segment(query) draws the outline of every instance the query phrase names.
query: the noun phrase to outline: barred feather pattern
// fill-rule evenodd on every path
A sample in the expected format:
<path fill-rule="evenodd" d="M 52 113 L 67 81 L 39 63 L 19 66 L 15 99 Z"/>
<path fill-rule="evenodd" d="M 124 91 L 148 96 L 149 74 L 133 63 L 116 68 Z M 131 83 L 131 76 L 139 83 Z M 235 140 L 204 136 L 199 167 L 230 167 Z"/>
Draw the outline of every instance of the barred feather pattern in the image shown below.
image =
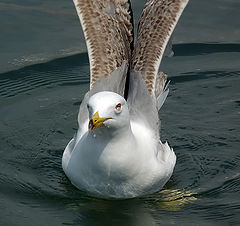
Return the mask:
<path fill-rule="evenodd" d="M 156 84 L 157 80 L 157 76 L 160 63 L 165 49 L 171 35 L 184 9 L 188 2 L 188 0 L 148 0 L 145 6 L 139 22 L 137 38 L 136 44 L 133 52 L 131 66 L 131 70 L 135 71 L 139 71 L 143 77 L 149 92 L 151 95 L 155 95 Z"/>
<path fill-rule="evenodd" d="M 113 71 L 122 64 L 124 60 L 129 62 L 131 57 L 131 43 L 133 40 L 132 33 L 133 27 L 131 21 L 131 17 L 129 0 L 74 0 L 78 15 L 80 19 L 87 45 L 90 64 L 90 88 L 94 87 L 94 83 L 102 77 L 109 77 Z"/>

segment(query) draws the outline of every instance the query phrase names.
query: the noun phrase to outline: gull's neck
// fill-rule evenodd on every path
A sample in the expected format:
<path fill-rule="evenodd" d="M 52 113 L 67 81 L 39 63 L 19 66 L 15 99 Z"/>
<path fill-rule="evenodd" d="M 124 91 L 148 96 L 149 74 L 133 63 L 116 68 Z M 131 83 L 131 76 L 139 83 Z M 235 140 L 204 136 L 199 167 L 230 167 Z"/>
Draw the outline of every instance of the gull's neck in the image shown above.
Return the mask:
<path fill-rule="evenodd" d="M 108 140 L 121 139 L 125 139 L 133 137 L 132 128 L 131 130 L 130 122 L 129 125 L 125 126 L 121 128 L 108 128 L 106 127 L 98 128 L 94 131 L 90 132 L 91 136 L 93 136 L 95 138 L 100 138 L 102 140 Z"/>

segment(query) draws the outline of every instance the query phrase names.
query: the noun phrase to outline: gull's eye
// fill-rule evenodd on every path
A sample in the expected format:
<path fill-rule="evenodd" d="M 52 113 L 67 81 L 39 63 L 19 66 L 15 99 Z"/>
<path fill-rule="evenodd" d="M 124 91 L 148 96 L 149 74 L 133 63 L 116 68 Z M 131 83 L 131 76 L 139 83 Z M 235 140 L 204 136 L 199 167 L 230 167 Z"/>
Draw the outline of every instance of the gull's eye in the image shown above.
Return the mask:
<path fill-rule="evenodd" d="M 119 111 L 120 111 L 122 106 L 121 103 L 118 103 L 115 107 L 116 110 Z"/>

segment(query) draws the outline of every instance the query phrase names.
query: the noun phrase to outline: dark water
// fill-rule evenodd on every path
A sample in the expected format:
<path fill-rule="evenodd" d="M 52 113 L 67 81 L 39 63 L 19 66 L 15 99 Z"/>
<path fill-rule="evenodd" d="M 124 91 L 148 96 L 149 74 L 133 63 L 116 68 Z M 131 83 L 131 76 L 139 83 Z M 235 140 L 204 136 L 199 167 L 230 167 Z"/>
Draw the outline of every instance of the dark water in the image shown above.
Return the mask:
<path fill-rule="evenodd" d="M 159 193 L 136 199 L 119 201 L 109 201 L 92 198 L 74 188 L 65 176 L 61 167 L 61 155 L 67 143 L 77 129 L 77 115 L 80 102 L 88 89 L 89 77 L 88 59 L 80 27 L 71 1 L 37 1 L 25 0 L 20 3 L 16 1 L 0 1 L 1 28 L 0 45 L 0 139 L 0 225 L 81 225 L 85 226 L 100 225 L 240 225 L 240 154 L 239 150 L 240 82 L 240 4 L 238 0 L 226 1 L 222 0 L 202 1 L 192 0 L 186 10 L 175 32 L 173 49 L 176 55 L 171 58 L 165 58 L 161 66 L 163 71 L 167 73 L 171 81 L 170 95 L 160 113 L 162 121 L 162 140 L 168 140 L 177 155 L 177 164 L 172 177 L 164 189 L 171 190 L 173 194 Z M 133 1 L 136 17 L 138 17 L 144 1 Z M 176 190 L 186 194 L 177 196 Z"/>

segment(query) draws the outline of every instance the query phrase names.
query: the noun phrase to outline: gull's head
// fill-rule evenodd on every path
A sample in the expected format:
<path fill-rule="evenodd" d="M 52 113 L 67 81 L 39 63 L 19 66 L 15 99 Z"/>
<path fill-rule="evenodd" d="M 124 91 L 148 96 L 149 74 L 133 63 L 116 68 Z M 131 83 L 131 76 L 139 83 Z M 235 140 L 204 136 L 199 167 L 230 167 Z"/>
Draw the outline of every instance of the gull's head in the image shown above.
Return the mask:
<path fill-rule="evenodd" d="M 119 131 L 123 129 L 128 129 L 130 125 L 130 121 L 128 108 L 126 100 L 121 96 L 113 92 L 105 91 L 101 92 L 99 92 L 90 97 L 87 106 L 89 113 L 89 130 L 91 131 L 96 130 L 106 130 L 111 129 L 111 131 Z"/>

